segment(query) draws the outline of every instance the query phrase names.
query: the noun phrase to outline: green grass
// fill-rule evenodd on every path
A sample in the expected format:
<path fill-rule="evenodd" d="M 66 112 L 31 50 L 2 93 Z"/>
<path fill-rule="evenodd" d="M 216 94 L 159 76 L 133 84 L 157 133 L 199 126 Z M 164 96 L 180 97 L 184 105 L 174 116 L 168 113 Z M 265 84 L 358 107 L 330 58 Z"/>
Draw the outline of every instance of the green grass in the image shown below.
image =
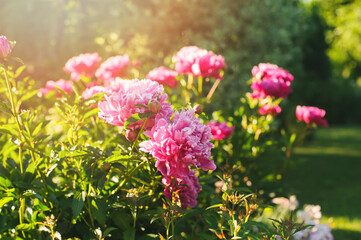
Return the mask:
<path fill-rule="evenodd" d="M 299 200 L 301 205 L 306 204 L 316 204 L 321 205 L 324 222 L 330 222 L 335 239 L 346 240 L 361 240 L 361 127 L 331 127 L 317 130 L 313 140 L 297 148 L 293 157 L 292 168 L 284 177 L 282 181 L 285 188 L 291 194 L 295 194 Z"/>

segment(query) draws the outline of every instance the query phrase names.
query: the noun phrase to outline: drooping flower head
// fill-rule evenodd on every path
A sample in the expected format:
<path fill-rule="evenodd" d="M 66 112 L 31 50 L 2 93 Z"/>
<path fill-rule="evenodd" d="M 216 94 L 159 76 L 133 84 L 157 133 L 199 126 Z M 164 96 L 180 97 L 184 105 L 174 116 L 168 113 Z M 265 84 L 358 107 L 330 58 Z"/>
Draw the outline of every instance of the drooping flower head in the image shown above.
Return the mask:
<path fill-rule="evenodd" d="M 144 129 L 148 129 L 154 126 L 155 121 L 161 118 L 169 119 L 172 114 L 172 110 L 169 103 L 166 102 L 167 96 L 164 92 L 163 86 L 151 80 L 141 80 L 136 79 L 132 80 L 123 80 L 121 86 L 118 86 L 119 90 L 109 95 L 105 95 L 105 99 L 98 104 L 99 110 L 99 117 L 110 124 L 118 126 L 123 126 L 127 119 L 131 117 L 133 114 L 150 112 L 150 109 L 147 107 L 150 102 L 155 103 L 160 105 L 160 110 L 156 113 L 152 113 L 147 122 Z M 145 119 L 143 119 L 129 125 L 132 130 L 140 129 Z"/>
<path fill-rule="evenodd" d="M 205 55 L 207 54 L 207 50 L 205 50 L 195 46 L 187 46 L 189 47 L 184 47 L 173 56 L 173 60 L 175 63 L 175 69 L 178 73 L 185 74 L 191 74 L 192 72 L 192 66 L 197 58 L 200 56 Z"/>
<path fill-rule="evenodd" d="M 222 79 L 221 75 L 220 74 L 220 70 L 224 69 L 226 65 L 224 59 L 221 55 L 217 55 L 212 52 L 208 52 L 204 55 L 200 56 L 199 57 L 195 59 L 195 61 L 192 66 L 192 74 L 198 77 L 213 77 L 217 79 Z"/>
<path fill-rule="evenodd" d="M 175 71 L 170 70 L 163 66 L 151 70 L 147 75 L 146 78 L 158 82 L 163 85 L 166 86 L 175 87 L 179 84 L 178 83 L 175 79 L 178 75 L 179 74 Z"/>
<path fill-rule="evenodd" d="M 296 109 L 296 117 L 300 120 L 306 122 L 307 124 L 311 124 L 313 123 L 317 125 L 317 126 L 321 126 L 328 127 L 328 124 L 326 119 L 324 119 L 326 112 L 325 110 L 317 108 L 318 107 L 308 106 L 297 106 Z"/>
<path fill-rule="evenodd" d="M 278 115 L 282 110 L 280 106 L 279 105 L 271 106 L 268 104 L 266 104 L 262 106 L 258 111 L 259 114 L 262 115 L 270 114 L 273 115 Z"/>
<path fill-rule="evenodd" d="M 165 185 L 164 194 L 167 198 L 173 201 L 179 201 L 183 210 L 189 207 L 194 208 L 197 203 L 197 198 L 198 194 L 201 189 L 198 179 L 194 171 L 190 171 L 189 175 L 177 179 L 169 177 L 163 177 L 162 182 Z"/>
<path fill-rule="evenodd" d="M 213 136 L 212 139 L 215 140 L 221 140 L 229 137 L 232 133 L 234 129 L 234 126 L 227 126 L 227 122 L 221 122 L 223 123 L 213 121 L 206 124 L 208 126 L 211 128 L 211 132 Z"/>
<path fill-rule="evenodd" d="M 128 55 L 124 55 L 122 56 L 116 56 L 108 58 L 105 62 L 103 62 L 95 74 L 98 79 L 103 82 L 113 81 L 116 77 L 125 77 L 127 76 L 130 64 Z"/>
<path fill-rule="evenodd" d="M 193 109 L 185 111 L 183 108 L 181 112 L 175 111 L 172 121 L 165 119 L 160 119 L 151 130 L 145 133 L 150 139 L 141 143 L 140 144 L 142 151 L 151 153 L 156 160 L 156 166 L 163 176 L 171 176 L 175 178 L 187 176 L 190 174 L 190 166 L 192 165 L 203 170 L 214 170 L 216 167 L 211 157 L 211 149 L 213 145 L 210 141 L 212 136 L 211 133 L 211 129 L 207 126 L 201 123 L 199 119 L 195 117 Z"/>
<path fill-rule="evenodd" d="M 45 88 L 42 88 L 39 90 L 41 94 L 45 96 L 46 95 L 51 91 L 55 91 L 57 87 L 68 93 L 69 93 L 73 92 L 73 86 L 72 88 L 73 83 L 71 80 L 67 81 L 63 79 L 61 79 L 57 81 L 48 81 L 46 84 Z M 59 91 L 56 95 L 56 96 L 61 97 L 61 93 L 60 95 Z"/>
<path fill-rule="evenodd" d="M 4 36 L 0 36 L 0 58 L 4 58 L 8 56 L 11 52 L 13 48 L 13 46 L 9 40 Z"/>
<path fill-rule="evenodd" d="M 257 66 L 253 66 L 252 73 L 254 77 L 252 82 L 251 87 L 254 92 L 250 95 L 254 98 L 264 98 L 268 96 L 279 98 L 287 98 L 288 94 L 292 92 L 292 90 L 290 87 L 291 83 L 293 80 L 293 76 L 284 69 L 280 68 L 276 65 L 267 63 L 261 63 Z"/>
<path fill-rule="evenodd" d="M 85 53 L 87 54 L 81 54 L 78 56 L 73 57 L 69 59 L 65 65 L 64 70 L 69 73 L 71 74 L 71 79 L 76 81 L 80 80 L 81 76 L 89 77 L 93 77 L 99 65 L 100 58 L 97 53 L 92 53 L 94 54 Z"/>

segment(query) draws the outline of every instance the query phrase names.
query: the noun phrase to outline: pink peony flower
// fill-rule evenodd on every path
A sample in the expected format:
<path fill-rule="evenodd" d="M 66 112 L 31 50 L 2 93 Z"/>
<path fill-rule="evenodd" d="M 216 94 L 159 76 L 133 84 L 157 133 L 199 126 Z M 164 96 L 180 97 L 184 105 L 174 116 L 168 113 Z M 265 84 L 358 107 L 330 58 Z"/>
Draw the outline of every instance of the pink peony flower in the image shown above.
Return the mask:
<path fill-rule="evenodd" d="M 65 65 L 64 70 L 69 73 L 71 74 L 71 79 L 76 81 L 80 80 L 81 76 L 92 77 L 94 76 L 95 72 L 99 66 L 100 57 L 99 57 L 97 53 L 92 54 L 86 53 L 88 54 L 81 54 L 78 56 L 73 57 L 69 59 Z"/>
<path fill-rule="evenodd" d="M 172 114 L 172 110 L 169 103 L 166 102 L 167 94 L 163 93 L 164 90 L 162 85 L 150 80 L 140 80 L 136 79 L 134 80 L 123 80 L 119 87 L 119 91 L 113 93 L 109 95 L 105 95 L 105 100 L 99 103 L 98 106 L 100 110 L 99 117 L 110 124 L 118 126 L 123 126 L 127 119 L 131 117 L 133 114 L 150 112 L 149 108 L 138 105 L 142 105 L 148 106 L 148 102 L 159 102 L 161 106 L 161 110 L 157 113 L 152 113 L 145 126 L 145 129 L 150 129 L 159 118 L 163 118 L 169 119 Z M 134 130 L 140 129 L 145 119 L 140 120 L 140 121 L 130 124 L 130 128 Z"/>
<path fill-rule="evenodd" d="M 180 73 L 185 74 L 192 74 L 198 77 L 214 77 L 221 80 L 221 76 L 219 74 L 220 70 L 224 68 L 226 65 L 223 57 L 219 55 L 215 55 L 213 52 L 202 49 L 195 46 L 190 46 L 188 47 L 184 47 L 178 52 L 173 56 L 173 60 L 175 63 L 175 70 Z"/>
<path fill-rule="evenodd" d="M 253 66 L 252 73 L 254 77 L 251 87 L 254 92 L 250 95 L 254 98 L 264 98 L 268 96 L 279 98 L 285 98 L 293 91 L 290 87 L 291 83 L 293 80 L 293 76 L 284 69 L 280 68 L 276 65 L 267 63 L 261 63 L 257 66 Z"/>
<path fill-rule="evenodd" d="M 118 92 L 122 90 L 125 91 L 125 87 L 126 87 L 128 83 L 130 83 L 131 80 L 122 79 L 118 77 L 108 82 L 105 83 L 106 87 L 110 89 L 114 92 Z"/>
<path fill-rule="evenodd" d="M 108 82 L 113 80 L 117 77 L 126 77 L 129 69 L 130 64 L 128 55 L 124 55 L 122 56 L 117 56 L 108 58 L 105 62 L 102 63 L 100 67 L 96 72 L 95 74 L 98 79 L 103 82 Z"/>
<path fill-rule="evenodd" d="M 213 145 L 210 141 L 212 136 L 211 133 L 211 129 L 207 126 L 201 123 L 199 119 L 195 117 L 193 109 L 185 111 L 183 108 L 181 112 L 175 111 L 172 121 L 165 119 L 160 119 L 151 130 L 145 133 L 150 139 L 141 143 L 140 146 L 142 151 L 151 153 L 156 160 L 156 166 L 163 176 L 172 176 L 175 178 L 186 176 L 190 174 L 190 165 L 205 170 L 214 170 L 216 167 L 211 157 L 211 149 Z"/>
<path fill-rule="evenodd" d="M 84 99 L 87 99 L 95 95 L 96 94 L 102 93 L 106 93 L 108 94 L 112 93 L 111 89 L 105 88 L 107 87 L 99 86 L 92 86 L 92 87 L 85 89 L 85 90 L 82 95 Z"/>
<path fill-rule="evenodd" d="M 307 124 L 311 124 L 314 123 L 319 126 L 329 127 L 326 119 L 324 119 L 326 112 L 325 110 L 310 106 L 297 106 L 296 109 L 296 117 L 300 120 L 306 122 Z"/>
<path fill-rule="evenodd" d="M 13 48 L 13 46 L 9 40 L 4 36 L 0 36 L 0 58 L 4 58 L 8 56 L 11 52 Z"/>
<path fill-rule="evenodd" d="M 251 97 L 256 98 L 264 98 L 268 96 L 274 97 L 277 98 L 287 98 L 288 94 L 292 92 L 292 90 L 290 87 L 290 82 L 280 81 L 276 79 L 266 79 L 260 81 L 256 80 L 252 82 L 251 87 L 254 92 L 251 95 Z"/>
<path fill-rule="evenodd" d="M 266 104 L 262 106 L 258 111 L 260 115 L 264 115 L 269 114 L 273 115 L 277 115 L 283 110 L 278 106 L 280 105 L 271 106 L 268 104 Z"/>
<path fill-rule="evenodd" d="M 189 47 L 184 47 L 173 56 L 173 60 L 175 63 L 175 69 L 178 73 L 185 74 L 191 74 L 192 72 L 192 66 L 197 58 L 200 56 L 205 55 L 207 54 L 207 50 L 202 49 L 195 46 L 187 46 Z"/>
<path fill-rule="evenodd" d="M 234 126 L 229 127 L 228 125 L 227 127 L 227 122 L 219 123 L 221 122 L 213 122 L 215 121 L 205 124 L 211 128 L 211 132 L 213 136 L 212 139 L 215 140 L 221 140 L 229 137 L 232 133 L 234 129 Z"/>
<path fill-rule="evenodd" d="M 45 96 L 46 95 L 51 91 L 56 90 L 56 87 L 58 87 L 64 91 L 68 93 L 74 92 L 73 91 L 73 87 L 72 89 L 73 82 L 69 80 L 70 81 L 63 80 L 65 79 L 61 79 L 57 81 L 48 81 L 46 84 L 45 88 L 42 88 L 39 90 L 41 94 Z M 58 91 L 56 95 L 56 96 L 61 97 L 61 95 Z"/>
<path fill-rule="evenodd" d="M 178 75 L 179 74 L 175 71 L 170 70 L 163 66 L 151 70 L 147 75 L 146 78 L 150 79 L 164 85 L 165 86 L 175 87 L 179 84 L 178 83 L 175 79 Z"/>
<path fill-rule="evenodd" d="M 194 171 L 190 171 L 189 175 L 185 176 L 181 178 L 176 178 L 176 179 L 168 177 L 164 177 L 162 180 L 163 184 L 165 184 L 164 195 L 169 199 L 173 201 L 180 201 L 181 207 L 182 209 L 186 209 L 188 207 L 194 207 L 197 203 L 197 198 L 198 194 L 202 187 L 199 184 L 198 179 Z"/>
<path fill-rule="evenodd" d="M 252 70 L 252 75 L 259 80 L 271 78 L 281 79 L 287 82 L 289 82 L 293 81 L 294 77 L 292 75 L 282 68 L 281 68 L 274 64 L 266 63 L 261 63 L 257 66 L 254 66 Z"/>
<path fill-rule="evenodd" d="M 197 76 L 198 77 L 213 77 L 218 79 L 222 79 L 222 78 L 219 73 L 221 69 L 225 68 L 226 65 L 224 59 L 221 55 L 216 55 L 212 52 L 207 52 L 207 54 L 197 57 L 191 68 L 193 75 Z"/>

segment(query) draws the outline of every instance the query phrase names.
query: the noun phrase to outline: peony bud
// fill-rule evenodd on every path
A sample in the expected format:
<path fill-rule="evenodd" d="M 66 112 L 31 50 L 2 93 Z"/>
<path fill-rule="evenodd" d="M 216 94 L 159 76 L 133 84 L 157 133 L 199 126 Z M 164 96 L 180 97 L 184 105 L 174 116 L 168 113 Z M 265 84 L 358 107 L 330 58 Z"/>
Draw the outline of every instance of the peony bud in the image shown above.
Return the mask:
<path fill-rule="evenodd" d="M 133 142 L 136 138 L 138 134 L 136 131 L 128 129 L 126 132 L 126 137 L 128 141 Z"/>
<path fill-rule="evenodd" d="M 199 104 L 198 104 L 193 107 L 193 108 L 195 112 L 195 113 L 200 114 L 203 112 L 203 106 Z"/>
<path fill-rule="evenodd" d="M 150 101 L 148 105 L 149 109 L 152 113 L 158 113 L 161 109 L 161 104 L 158 102 L 153 100 L 151 101 Z"/>
<path fill-rule="evenodd" d="M 108 172 L 110 170 L 111 166 L 109 163 L 103 163 L 101 166 L 101 170 L 104 172 Z"/>
<path fill-rule="evenodd" d="M 8 56 L 11 52 L 13 48 L 13 46 L 9 40 L 4 36 L 0 36 L 0 58 L 4 58 Z"/>

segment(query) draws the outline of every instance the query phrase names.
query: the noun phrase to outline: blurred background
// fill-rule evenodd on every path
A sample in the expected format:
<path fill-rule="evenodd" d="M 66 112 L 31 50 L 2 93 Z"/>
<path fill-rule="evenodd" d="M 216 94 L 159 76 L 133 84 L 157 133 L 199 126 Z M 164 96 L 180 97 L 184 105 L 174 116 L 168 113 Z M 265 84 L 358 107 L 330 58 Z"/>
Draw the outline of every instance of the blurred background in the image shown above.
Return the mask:
<path fill-rule="evenodd" d="M 288 70 L 296 77 L 291 86 L 294 91 L 287 100 L 281 115 L 283 119 L 294 116 L 295 105 L 312 105 L 326 110 L 326 117 L 332 128 L 319 130 L 312 141 L 297 150 L 293 168 L 283 180 L 285 191 L 297 195 L 301 203 L 320 204 L 328 222 L 333 222 L 335 239 L 361 239 L 361 191 L 360 187 L 361 149 L 361 112 L 359 107 L 361 103 L 361 0 L 173 0 L 0 0 L 0 34 L 17 43 L 12 55 L 22 58 L 27 65 L 27 74 L 36 80 L 40 89 L 48 80 L 70 77 L 62 70 L 68 58 L 84 53 L 98 52 L 104 60 L 110 56 L 128 54 L 133 61 L 140 61 L 141 78 L 151 69 L 162 65 L 172 67 L 171 56 L 183 46 L 196 45 L 224 56 L 227 63 L 227 69 L 223 81 L 213 99 L 212 108 L 234 113 L 234 103 L 239 101 L 241 95 L 249 90 L 247 82 L 251 77 L 251 68 L 261 62 L 270 62 Z"/>
<path fill-rule="evenodd" d="M 328 121 L 332 124 L 361 123 L 361 111 L 356 110 L 357 103 L 361 103 L 361 0 L 321 0 L 317 1 L 303 0 L 136 0 L 0 0 L 0 33 L 17 42 L 13 55 L 21 57 L 28 66 L 27 72 L 42 85 L 46 81 L 69 77 L 61 70 L 68 59 L 81 53 L 98 52 L 105 60 L 108 56 L 129 54 L 132 59 L 142 62 L 141 71 L 144 75 L 151 69 L 163 65 L 170 66 L 171 56 L 183 46 L 194 45 L 211 50 L 225 57 L 228 67 L 225 78 L 217 97 L 219 106 L 232 106 L 232 102 L 238 101 L 240 94 L 248 90 L 245 83 L 251 76 L 250 71 L 252 67 L 260 62 L 268 62 L 276 64 L 290 71 L 296 78 L 288 105 L 293 109 L 295 104 L 313 105 L 326 109 Z M 222 98 L 226 91 L 228 98 Z"/>

